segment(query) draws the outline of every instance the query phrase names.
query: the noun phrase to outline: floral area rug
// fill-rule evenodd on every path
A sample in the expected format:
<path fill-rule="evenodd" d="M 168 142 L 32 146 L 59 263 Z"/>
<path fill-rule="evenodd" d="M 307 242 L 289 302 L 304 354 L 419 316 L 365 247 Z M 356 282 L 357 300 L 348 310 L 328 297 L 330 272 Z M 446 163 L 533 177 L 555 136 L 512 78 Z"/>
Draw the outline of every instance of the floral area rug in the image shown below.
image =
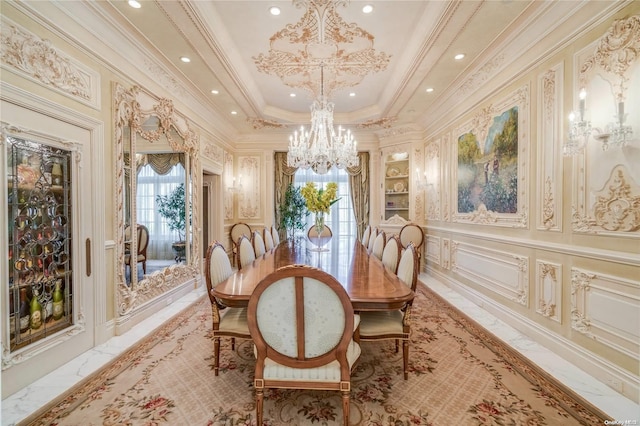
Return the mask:
<path fill-rule="evenodd" d="M 394 341 L 362 342 L 362 353 L 352 378 L 350 425 L 587 425 L 604 424 L 606 416 L 539 370 L 424 286 L 420 286 L 414 303 L 409 380 L 403 380 L 401 350 L 396 354 Z M 205 298 L 170 321 L 156 332 L 24 424 L 37 425 L 255 425 L 255 408 L 252 382 L 254 365 L 251 341 L 237 341 L 236 350 L 232 352 L 229 339 L 222 339 L 219 377 L 215 377 L 213 371 L 213 343 L 211 329 L 211 311 Z M 339 391 L 266 390 L 264 406 L 264 425 L 336 425 L 341 423 L 342 410 Z"/>

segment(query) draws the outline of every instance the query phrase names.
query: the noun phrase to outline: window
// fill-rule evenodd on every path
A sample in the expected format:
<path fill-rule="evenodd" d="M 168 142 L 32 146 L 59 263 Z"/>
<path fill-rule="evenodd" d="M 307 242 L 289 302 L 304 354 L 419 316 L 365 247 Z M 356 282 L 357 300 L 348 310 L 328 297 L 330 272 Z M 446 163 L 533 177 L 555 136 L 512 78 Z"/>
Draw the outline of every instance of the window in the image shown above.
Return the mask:
<path fill-rule="evenodd" d="M 325 187 L 328 182 L 335 182 L 338 186 L 338 193 L 339 201 L 332 206 L 329 214 L 325 220 L 326 225 L 333 231 L 334 238 L 338 237 L 342 240 L 351 240 L 356 238 L 357 234 L 357 230 L 355 218 L 350 197 L 349 178 L 348 174 L 345 170 L 332 167 L 329 172 L 323 175 L 317 174 L 310 168 L 305 170 L 299 169 L 295 175 L 294 182 L 296 186 L 303 186 L 308 182 L 314 182 L 317 187 Z M 312 214 L 307 217 L 308 228 L 314 224 L 314 218 Z"/>
<path fill-rule="evenodd" d="M 175 165 L 166 175 L 157 174 L 149 164 L 140 168 L 138 175 L 137 197 L 136 201 L 137 221 L 147 227 L 149 231 L 148 257 L 152 259 L 173 259 L 174 255 L 171 249 L 171 244 L 180 239 L 179 235 L 168 228 L 166 220 L 158 212 L 156 205 L 156 195 L 168 195 L 180 184 L 184 184 L 185 178 L 185 168 L 180 164 Z"/>

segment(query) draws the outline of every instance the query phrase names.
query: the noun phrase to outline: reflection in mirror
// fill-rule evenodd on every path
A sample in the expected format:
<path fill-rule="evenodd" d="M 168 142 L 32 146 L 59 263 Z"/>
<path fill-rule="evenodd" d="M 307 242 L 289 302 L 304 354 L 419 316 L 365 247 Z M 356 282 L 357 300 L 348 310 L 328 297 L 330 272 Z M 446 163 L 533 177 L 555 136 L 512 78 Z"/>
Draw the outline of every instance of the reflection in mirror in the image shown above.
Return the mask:
<path fill-rule="evenodd" d="M 200 257 L 198 235 L 192 234 L 197 217 L 192 216 L 191 209 L 196 209 L 198 200 L 194 195 L 194 189 L 198 183 L 193 181 L 194 171 L 198 164 L 197 155 L 198 139 L 183 116 L 174 111 L 171 101 L 156 98 L 137 87 L 127 90 L 116 83 L 114 90 L 116 109 L 116 121 L 115 126 L 117 161 L 116 169 L 117 195 L 117 233 L 116 252 L 118 292 L 118 313 L 122 316 L 130 313 L 145 303 L 171 289 L 196 279 L 199 274 Z"/>

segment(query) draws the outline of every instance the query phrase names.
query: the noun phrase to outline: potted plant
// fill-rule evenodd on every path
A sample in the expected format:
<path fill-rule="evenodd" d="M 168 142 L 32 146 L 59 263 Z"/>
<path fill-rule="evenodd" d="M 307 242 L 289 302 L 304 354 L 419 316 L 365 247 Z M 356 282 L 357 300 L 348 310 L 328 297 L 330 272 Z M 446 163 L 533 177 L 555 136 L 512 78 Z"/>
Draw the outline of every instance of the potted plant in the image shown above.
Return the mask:
<path fill-rule="evenodd" d="M 178 233 L 178 241 L 173 242 L 172 247 L 177 261 L 185 257 L 185 236 L 186 222 L 185 201 L 186 201 L 184 184 L 179 184 L 174 190 L 167 195 L 156 195 L 156 203 L 158 207 L 158 213 L 166 219 L 169 229 Z"/>
<path fill-rule="evenodd" d="M 300 188 L 292 184 L 289 184 L 283 202 L 279 207 L 280 219 L 280 228 L 286 230 L 290 239 L 293 240 L 296 230 L 304 230 L 306 226 L 305 216 L 309 214 L 306 207 L 306 202 L 301 193 Z"/>

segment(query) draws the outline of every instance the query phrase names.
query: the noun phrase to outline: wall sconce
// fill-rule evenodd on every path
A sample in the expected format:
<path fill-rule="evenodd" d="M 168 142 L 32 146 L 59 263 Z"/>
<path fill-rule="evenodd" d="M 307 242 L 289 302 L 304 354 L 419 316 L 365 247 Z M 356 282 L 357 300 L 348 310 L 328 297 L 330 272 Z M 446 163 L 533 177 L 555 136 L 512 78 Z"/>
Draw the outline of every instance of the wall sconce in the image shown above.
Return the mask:
<path fill-rule="evenodd" d="M 591 122 L 584 119 L 585 109 L 586 92 L 584 88 L 579 92 L 579 120 L 577 120 L 573 110 L 569 115 L 569 130 L 568 139 L 563 146 L 563 154 L 566 156 L 573 156 L 582 153 L 588 142 L 590 136 L 593 134 L 594 139 L 602 143 L 602 150 L 605 151 L 612 147 L 620 147 L 625 146 L 633 134 L 632 127 L 624 124 L 626 119 L 625 108 L 622 93 L 618 96 L 620 100 L 617 105 L 617 113 L 613 122 L 609 123 L 604 130 L 591 127 Z"/>
<path fill-rule="evenodd" d="M 610 146 L 617 147 L 621 147 L 626 145 L 627 141 L 630 141 L 633 133 L 632 127 L 624 124 L 626 120 L 626 116 L 624 108 L 624 101 L 620 100 L 618 103 L 617 114 L 615 117 L 615 121 L 608 124 L 604 132 L 600 131 L 600 129 L 594 129 L 598 133 L 594 134 L 594 138 L 601 141 L 603 151 L 606 151 Z"/>
<path fill-rule="evenodd" d="M 240 175 L 238 181 L 237 179 L 237 182 L 235 177 L 233 177 L 233 185 L 227 188 L 228 191 L 232 193 L 238 193 L 242 192 L 243 189 L 242 184 L 242 175 Z"/>
<path fill-rule="evenodd" d="M 566 156 L 573 156 L 582 153 L 585 146 L 592 131 L 590 122 L 585 120 L 584 119 L 586 99 L 586 91 L 583 87 L 579 94 L 579 120 L 576 120 L 576 114 L 572 111 L 569 115 L 569 130 L 568 139 L 563 146 L 563 154 Z"/>

